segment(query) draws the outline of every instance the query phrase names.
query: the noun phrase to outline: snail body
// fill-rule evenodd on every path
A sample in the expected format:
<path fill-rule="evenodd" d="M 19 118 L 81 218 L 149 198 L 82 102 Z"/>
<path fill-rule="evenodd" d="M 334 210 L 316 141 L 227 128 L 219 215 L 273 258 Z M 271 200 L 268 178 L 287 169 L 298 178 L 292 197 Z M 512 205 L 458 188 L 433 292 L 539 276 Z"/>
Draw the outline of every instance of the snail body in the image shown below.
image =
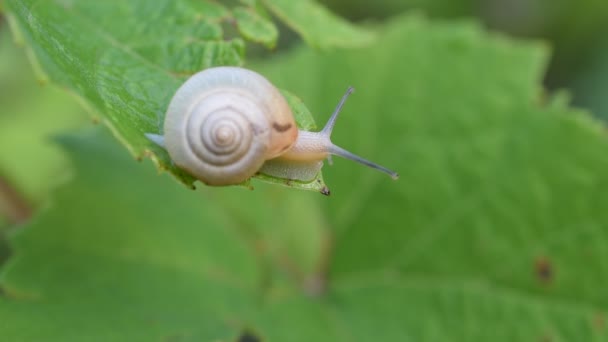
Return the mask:
<path fill-rule="evenodd" d="M 338 155 L 367 165 L 389 174 L 394 180 L 398 177 L 396 173 L 359 157 L 334 145 L 329 138 L 338 114 L 352 88 L 343 97 L 324 129 L 319 132 L 299 131 L 290 108 L 282 94 L 264 77 L 250 70 L 237 67 L 216 67 L 204 70 L 192 76 L 178 89 L 171 101 L 165 116 L 164 135 L 146 134 L 148 138 L 166 149 L 174 163 L 208 185 L 228 185 L 241 183 L 259 172 L 280 178 L 304 181 L 313 180 L 330 154 Z"/>

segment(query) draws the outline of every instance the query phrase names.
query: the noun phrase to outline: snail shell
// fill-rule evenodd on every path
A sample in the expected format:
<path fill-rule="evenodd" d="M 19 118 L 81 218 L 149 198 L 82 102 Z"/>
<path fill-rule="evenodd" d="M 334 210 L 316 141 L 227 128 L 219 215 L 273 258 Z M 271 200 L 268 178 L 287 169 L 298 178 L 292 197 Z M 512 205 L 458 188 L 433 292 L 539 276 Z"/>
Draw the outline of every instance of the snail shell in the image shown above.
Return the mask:
<path fill-rule="evenodd" d="M 260 75 L 247 69 L 231 67 L 219 67 L 207 69 L 194 75 L 178 89 L 171 101 L 166 114 L 164 128 L 164 144 L 175 164 L 209 185 L 220 185 L 237 184 L 249 178 L 259 170 L 266 160 L 274 158 L 292 147 L 298 136 L 298 130 L 290 108 L 281 93 L 266 79 Z"/>

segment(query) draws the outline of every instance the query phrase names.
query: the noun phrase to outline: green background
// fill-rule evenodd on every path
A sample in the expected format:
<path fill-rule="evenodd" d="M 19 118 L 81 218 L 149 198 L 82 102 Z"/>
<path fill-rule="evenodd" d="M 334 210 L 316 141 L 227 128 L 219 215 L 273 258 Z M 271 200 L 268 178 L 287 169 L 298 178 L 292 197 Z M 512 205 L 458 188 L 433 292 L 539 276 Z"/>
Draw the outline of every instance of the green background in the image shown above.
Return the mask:
<path fill-rule="evenodd" d="M 608 341 L 607 310 L 608 147 L 604 124 L 605 46 L 602 42 L 607 6 L 600 2 L 515 2 L 507 9 L 501 1 L 432 1 L 326 2 L 328 10 L 311 1 L 246 1 L 224 5 L 200 1 L 108 1 L 104 3 L 12 0 L 3 2 L 0 48 L 0 147 L 0 335 L 11 341 L 233 341 L 237 340 L 290 341 Z M 331 188 L 332 196 L 252 180 L 253 191 L 240 187 L 187 189 L 192 179 L 171 166 L 168 157 L 142 137 L 157 127 L 174 90 L 190 72 L 218 64 L 243 65 L 268 77 L 274 84 L 296 96 L 290 104 L 298 110 L 299 124 L 325 121 L 348 85 L 356 88 L 337 123 L 333 140 L 340 145 L 400 172 L 399 181 L 339 158 L 323 168 L 323 180 Z"/>

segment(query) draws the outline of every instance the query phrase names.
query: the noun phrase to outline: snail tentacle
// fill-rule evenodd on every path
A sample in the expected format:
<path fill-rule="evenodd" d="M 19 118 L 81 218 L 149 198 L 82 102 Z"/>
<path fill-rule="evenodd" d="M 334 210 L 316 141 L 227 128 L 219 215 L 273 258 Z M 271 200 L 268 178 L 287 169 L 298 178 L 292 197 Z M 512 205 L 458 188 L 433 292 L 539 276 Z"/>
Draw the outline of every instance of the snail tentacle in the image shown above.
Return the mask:
<path fill-rule="evenodd" d="M 162 135 L 150 133 L 145 133 L 145 136 L 151 141 L 164 149 L 166 149 L 165 144 L 164 136 Z"/>

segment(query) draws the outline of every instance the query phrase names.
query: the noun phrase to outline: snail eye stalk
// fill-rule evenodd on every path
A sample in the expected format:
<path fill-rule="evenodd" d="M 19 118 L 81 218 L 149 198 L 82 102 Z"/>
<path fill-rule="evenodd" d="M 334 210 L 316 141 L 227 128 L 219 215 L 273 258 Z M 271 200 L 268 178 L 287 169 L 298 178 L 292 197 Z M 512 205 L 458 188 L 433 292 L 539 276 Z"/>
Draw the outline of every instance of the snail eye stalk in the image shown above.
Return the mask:
<path fill-rule="evenodd" d="M 322 135 L 329 140 L 328 151 L 331 154 L 355 161 L 356 162 L 389 175 L 392 179 L 396 180 L 399 178 L 399 174 L 389 169 L 352 153 L 332 143 L 330 138 L 338 116 L 347 99 L 354 91 L 354 87 L 349 87 L 346 92 L 342 97 L 327 123 L 320 133 Z"/>

